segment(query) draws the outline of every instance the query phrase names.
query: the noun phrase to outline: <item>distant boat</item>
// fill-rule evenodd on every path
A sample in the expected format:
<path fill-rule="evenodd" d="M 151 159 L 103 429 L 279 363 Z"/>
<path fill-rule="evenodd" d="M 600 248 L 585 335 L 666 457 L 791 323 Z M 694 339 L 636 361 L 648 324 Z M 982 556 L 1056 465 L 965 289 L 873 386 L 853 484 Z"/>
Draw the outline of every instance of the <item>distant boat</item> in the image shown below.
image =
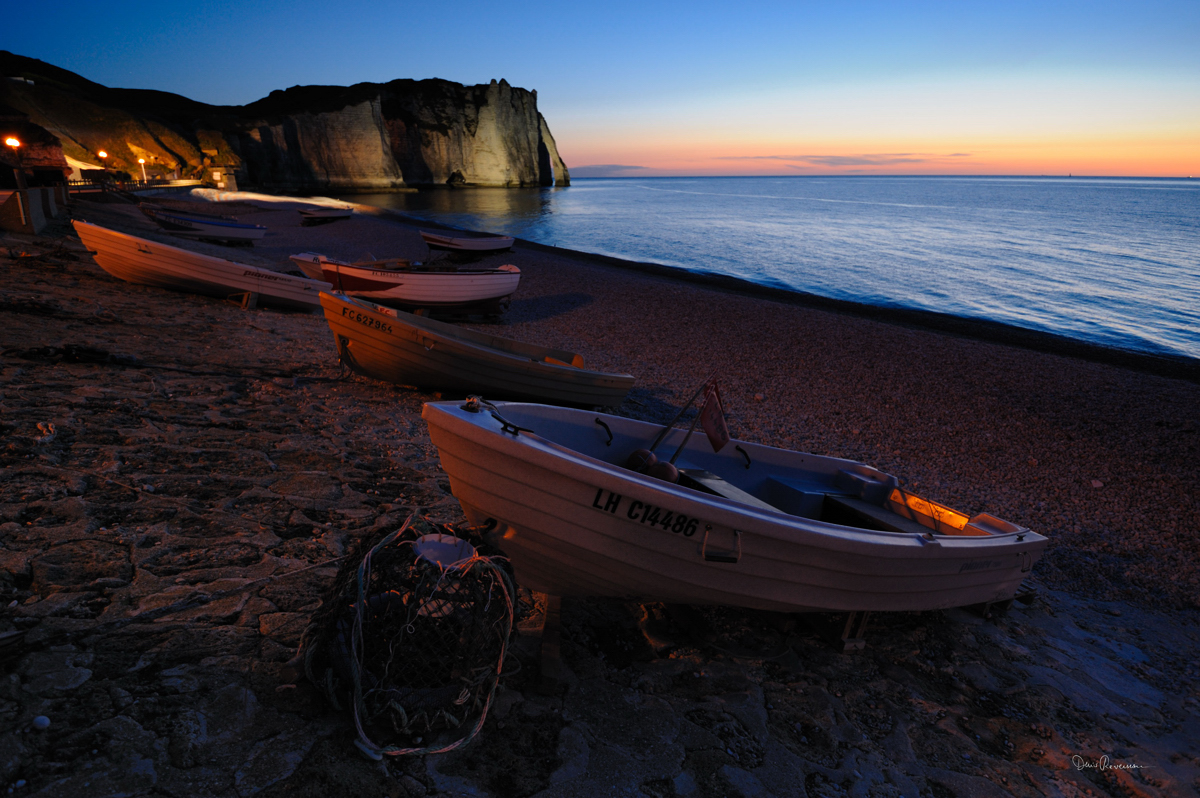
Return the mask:
<path fill-rule="evenodd" d="M 222 217 L 206 214 L 177 212 L 154 206 L 143 204 L 139 206 L 145 215 L 153 220 L 162 228 L 175 235 L 191 238 L 238 242 L 251 242 L 262 239 L 267 231 L 265 226 L 236 222 L 230 217 Z"/>
<path fill-rule="evenodd" d="M 291 275 L 177 248 L 76 220 L 73 224 L 82 241 L 102 269 L 120 279 L 133 283 L 224 298 L 235 298 L 249 294 L 257 295 L 259 303 L 312 311 L 319 306 L 319 291 L 331 289 L 329 283 Z"/>
<path fill-rule="evenodd" d="M 420 235 L 431 250 L 465 253 L 482 254 L 494 253 L 507 251 L 513 246 L 514 238 L 505 236 L 462 237 L 451 237 L 420 230 Z"/>
<path fill-rule="evenodd" d="M 338 291 L 385 305 L 409 308 L 427 308 L 433 310 L 477 310 L 487 313 L 499 313 L 507 308 L 509 298 L 518 286 L 521 274 L 518 267 L 508 264 L 496 267 L 475 269 L 417 263 L 401 259 L 390 259 L 350 263 L 309 252 L 290 257 L 308 277 L 327 281 Z"/>
<path fill-rule="evenodd" d="M 320 299 L 342 362 L 354 372 L 382 381 L 445 392 L 521 398 L 584 406 L 618 406 L 634 383 L 633 376 L 586 370 L 582 357 L 571 352 L 534 345 L 478 332 L 335 293 L 321 292 Z"/>
<path fill-rule="evenodd" d="M 353 208 L 312 208 L 299 210 L 302 226 L 311 226 L 329 223 L 342 219 L 351 218 Z"/>
<path fill-rule="evenodd" d="M 422 413 L 452 489 L 468 520 L 509 557 L 521 586 L 559 596 L 605 596 L 681 604 L 720 604 L 784 612 L 871 611 L 919 611 L 1011 601 L 1049 541 L 1041 535 L 984 513 L 969 517 L 901 489 L 896 478 L 861 463 L 732 440 L 716 454 L 703 435 L 687 439 L 685 429 L 669 430 L 662 451 L 678 450 L 678 485 L 626 467 L 632 456 L 650 445 L 662 428 L 644 421 L 538 404 L 468 401 L 426 403 Z"/>

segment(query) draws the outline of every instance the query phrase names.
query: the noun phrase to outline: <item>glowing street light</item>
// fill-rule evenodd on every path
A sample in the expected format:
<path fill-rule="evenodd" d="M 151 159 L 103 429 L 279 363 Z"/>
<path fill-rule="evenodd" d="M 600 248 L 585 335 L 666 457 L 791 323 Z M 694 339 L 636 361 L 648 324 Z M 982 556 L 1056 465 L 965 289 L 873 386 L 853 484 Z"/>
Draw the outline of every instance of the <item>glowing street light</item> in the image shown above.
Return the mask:
<path fill-rule="evenodd" d="M 146 173 L 144 163 L 145 165 L 145 159 L 139 157 L 138 161 L 141 166 L 143 177 L 143 182 L 147 182 Z"/>
<path fill-rule="evenodd" d="M 97 154 L 101 159 L 105 159 L 108 157 L 108 153 L 104 150 L 100 150 Z"/>
<path fill-rule="evenodd" d="M 14 170 L 16 174 L 19 189 L 26 189 L 23 165 L 21 158 L 19 148 L 22 144 L 17 138 L 9 136 L 5 140 L 5 144 L 13 149 L 17 159 L 18 168 Z"/>

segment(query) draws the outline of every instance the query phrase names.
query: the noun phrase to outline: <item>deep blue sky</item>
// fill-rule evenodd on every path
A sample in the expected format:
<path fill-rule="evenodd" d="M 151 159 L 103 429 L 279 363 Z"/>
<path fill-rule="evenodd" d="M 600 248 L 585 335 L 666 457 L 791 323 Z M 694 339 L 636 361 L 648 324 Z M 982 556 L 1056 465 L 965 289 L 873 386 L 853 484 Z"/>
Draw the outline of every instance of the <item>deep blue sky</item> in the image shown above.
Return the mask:
<path fill-rule="evenodd" d="M 539 103 L 569 164 L 632 167 L 625 173 L 801 173 L 814 170 L 972 172 L 1035 171 L 1047 159 L 1067 172 L 1151 173 L 1200 171 L 1200 2 L 952 3 L 717 2 L 493 3 L 475 2 L 365 3 L 300 1 L 285 3 L 9 3 L 1 20 L 0 47 L 55 64 L 109 86 L 162 89 L 214 104 L 245 104 L 287 86 L 437 77 L 471 84 L 502 78 L 539 93 Z"/>

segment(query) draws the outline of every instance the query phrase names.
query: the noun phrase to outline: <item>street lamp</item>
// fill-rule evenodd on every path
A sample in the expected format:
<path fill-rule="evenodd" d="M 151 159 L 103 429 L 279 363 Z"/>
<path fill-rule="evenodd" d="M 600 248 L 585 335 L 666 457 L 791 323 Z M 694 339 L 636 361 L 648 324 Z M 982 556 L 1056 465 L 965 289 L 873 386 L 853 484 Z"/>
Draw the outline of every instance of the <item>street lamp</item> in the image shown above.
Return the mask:
<path fill-rule="evenodd" d="M 5 144 L 12 148 L 17 159 L 18 168 L 14 170 L 17 178 L 18 188 L 22 190 L 27 188 L 25 181 L 24 171 L 19 149 L 21 143 L 17 138 L 9 136 L 5 140 Z"/>
<path fill-rule="evenodd" d="M 141 166 L 143 177 L 143 183 L 147 182 L 146 173 L 144 163 L 145 165 L 145 159 L 139 157 L 138 161 Z"/>

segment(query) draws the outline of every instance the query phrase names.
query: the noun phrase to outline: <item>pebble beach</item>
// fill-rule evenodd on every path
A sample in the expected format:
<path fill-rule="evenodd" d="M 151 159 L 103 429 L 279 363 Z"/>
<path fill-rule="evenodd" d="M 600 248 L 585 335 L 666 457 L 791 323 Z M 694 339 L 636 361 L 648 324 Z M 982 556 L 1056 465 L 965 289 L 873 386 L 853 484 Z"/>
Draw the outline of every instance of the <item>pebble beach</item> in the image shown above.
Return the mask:
<path fill-rule="evenodd" d="M 662 605 L 579 598 L 562 602 L 562 673 L 551 687 L 538 675 L 539 603 L 522 620 L 511 668 L 478 740 L 451 754 L 369 761 L 353 749 L 353 727 L 290 667 L 301 634 L 354 543 L 418 514 L 449 524 L 463 519 L 419 414 L 436 395 L 343 374 L 323 316 L 263 309 L 124 283 L 99 270 L 62 218 L 38 237 L 6 235 L 0 247 L 0 433 L 0 789 L 33 796 L 714 796 L 1197 795 L 1200 787 L 1200 395 L 1196 369 L 1121 355 L 1081 358 L 1046 341 L 1020 347 L 991 330 L 805 301 L 522 242 L 495 260 L 520 266 L 522 282 L 502 320 L 472 328 L 580 353 L 590 368 L 634 374 L 638 382 L 616 413 L 664 423 L 710 374 L 718 377 L 733 438 L 862 461 L 897 476 L 907 489 L 970 514 L 986 512 L 1045 534 L 1051 544 L 1032 572 L 1038 598 L 988 620 L 964 611 L 873 615 L 864 651 L 839 653 L 802 618 L 726 608 L 697 608 L 687 624 Z M 341 259 L 428 257 L 414 221 L 362 205 L 350 220 L 302 228 L 296 199 L 222 194 L 222 210 L 271 230 L 254 248 L 181 241 L 161 232 L 130 203 L 75 201 L 72 217 L 184 248 L 289 272 L 288 255 L 310 250 Z"/>

